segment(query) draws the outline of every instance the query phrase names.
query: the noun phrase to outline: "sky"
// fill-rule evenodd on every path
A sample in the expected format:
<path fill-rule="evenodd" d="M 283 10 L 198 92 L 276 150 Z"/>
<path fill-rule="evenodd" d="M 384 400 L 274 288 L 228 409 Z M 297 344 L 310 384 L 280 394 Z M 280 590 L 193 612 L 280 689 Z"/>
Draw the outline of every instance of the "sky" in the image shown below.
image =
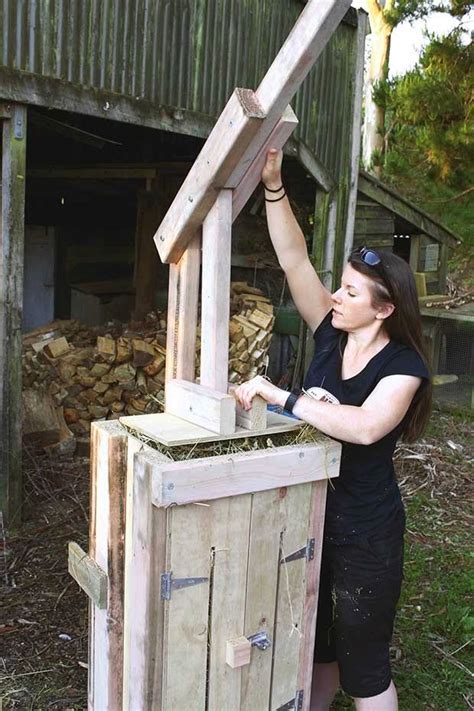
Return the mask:
<path fill-rule="evenodd" d="M 446 34 L 458 24 L 457 20 L 444 13 L 432 13 L 427 19 L 415 21 L 411 23 L 405 22 L 399 25 L 394 29 L 391 40 L 390 63 L 389 72 L 391 76 L 401 75 L 412 68 L 415 64 L 422 48 L 426 41 L 423 35 L 425 28 L 431 33 Z M 474 31 L 474 10 L 463 21 L 463 25 L 469 32 Z M 364 7 L 364 0 L 353 0 L 352 5 L 356 7 Z"/>

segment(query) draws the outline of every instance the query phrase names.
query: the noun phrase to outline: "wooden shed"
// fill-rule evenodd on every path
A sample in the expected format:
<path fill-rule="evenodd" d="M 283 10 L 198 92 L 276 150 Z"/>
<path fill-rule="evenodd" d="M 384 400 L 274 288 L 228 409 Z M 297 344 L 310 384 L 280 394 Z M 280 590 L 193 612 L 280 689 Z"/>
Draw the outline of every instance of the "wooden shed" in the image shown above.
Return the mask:
<path fill-rule="evenodd" d="M 408 261 L 417 277 L 419 294 L 422 298 L 428 294 L 443 294 L 446 290 L 446 278 L 449 249 L 454 249 L 461 239 L 437 220 L 392 188 L 365 171 L 361 171 L 359 177 L 354 239 L 355 247 L 364 244 L 375 248 L 390 249 Z"/>

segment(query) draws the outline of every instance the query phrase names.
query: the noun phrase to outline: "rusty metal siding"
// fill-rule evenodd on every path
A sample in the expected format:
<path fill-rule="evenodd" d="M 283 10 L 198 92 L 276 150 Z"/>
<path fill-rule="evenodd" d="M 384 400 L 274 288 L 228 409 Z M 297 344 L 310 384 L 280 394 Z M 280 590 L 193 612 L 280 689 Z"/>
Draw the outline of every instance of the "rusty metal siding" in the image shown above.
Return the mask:
<path fill-rule="evenodd" d="M 10 69 L 62 79 L 80 86 L 92 87 L 214 116 L 218 115 L 235 86 L 256 88 L 304 6 L 300 0 L 2 0 L 0 4 L 0 55 L 2 64 Z M 297 134 L 336 176 L 340 175 L 346 158 L 343 137 L 349 129 L 356 27 L 344 23 L 340 26 L 296 97 L 295 107 L 301 123 Z"/>

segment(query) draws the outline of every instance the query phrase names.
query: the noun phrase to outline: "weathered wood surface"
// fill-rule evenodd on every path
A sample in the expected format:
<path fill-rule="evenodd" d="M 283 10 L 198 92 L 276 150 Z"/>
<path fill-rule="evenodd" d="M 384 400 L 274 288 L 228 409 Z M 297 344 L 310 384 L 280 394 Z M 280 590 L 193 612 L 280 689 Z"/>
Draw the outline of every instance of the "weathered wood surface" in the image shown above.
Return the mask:
<path fill-rule="evenodd" d="M 209 692 L 208 707 L 209 711 L 221 711 L 225 709 L 239 709 L 241 697 L 241 673 L 226 664 L 226 641 L 244 632 L 245 619 L 248 545 L 252 500 L 251 494 L 241 496 L 231 497 L 212 502 L 210 511 L 212 515 L 212 548 L 213 570 L 212 598 L 210 602 L 211 621 L 209 659 Z"/>
<path fill-rule="evenodd" d="M 229 100 L 184 182 L 177 196 L 155 234 L 155 242 L 162 261 L 167 262 L 177 262 L 186 248 L 189 240 L 199 227 L 217 198 L 218 189 L 224 185 L 238 163 L 243 152 L 259 129 L 264 116 L 253 91 L 245 89 L 236 89 Z"/>
<path fill-rule="evenodd" d="M 190 505 L 168 509 L 168 520 L 167 571 L 171 571 L 175 578 L 200 577 L 208 580 L 194 586 L 172 591 L 170 600 L 159 604 L 164 605 L 163 668 L 162 711 L 171 710 L 203 711 L 206 707 L 206 677 L 208 654 L 208 631 L 212 536 L 211 536 L 212 507 Z"/>
<path fill-rule="evenodd" d="M 154 300 L 160 266 L 160 262 L 153 239 L 156 225 L 162 218 L 165 212 L 165 208 L 159 198 L 159 181 L 154 179 L 150 181 L 150 190 L 139 190 L 137 197 L 137 212 L 135 234 L 135 271 L 134 275 L 135 293 L 134 319 L 143 320 L 147 314 L 154 309 Z"/>
<path fill-rule="evenodd" d="M 294 485 L 338 476 L 340 444 L 325 438 L 320 444 L 304 444 L 297 447 L 291 446 L 278 447 L 233 455 L 224 455 L 208 458 L 189 460 L 185 464 L 181 462 L 172 462 L 155 468 L 153 475 L 153 501 L 156 506 L 206 501 L 250 492 L 263 491 L 289 485 Z"/>
<path fill-rule="evenodd" d="M 89 709 L 120 709 L 122 705 L 123 661 L 123 628 L 124 606 L 125 513 L 127 468 L 127 440 L 130 439 L 118 422 L 101 422 L 91 424 L 91 491 L 90 546 L 89 555 L 108 577 L 108 591 L 106 608 L 102 609 L 90 604 L 89 667 Z"/>
<path fill-rule="evenodd" d="M 234 434 L 236 425 L 236 402 L 232 396 L 192 382 L 176 379 L 167 382 L 166 389 L 167 413 L 171 414 L 220 434 Z"/>
<path fill-rule="evenodd" d="M 228 435 L 219 435 L 192 423 L 166 413 L 128 417 L 120 418 L 120 422 L 131 431 L 150 438 L 166 446 L 178 446 L 203 442 L 222 441 L 232 439 L 245 438 L 249 436 L 249 430 L 237 426 L 235 433 Z M 260 434 L 272 434 L 299 429 L 302 425 L 301 421 L 271 412 L 267 412 L 267 427 L 261 431 L 254 430 L 251 435 L 256 436 Z"/>
<path fill-rule="evenodd" d="M 76 543 L 71 541 L 68 545 L 68 572 L 74 579 L 90 599 L 92 603 L 100 609 L 105 609 L 107 600 L 107 575 L 87 553 Z"/>
<path fill-rule="evenodd" d="M 297 688 L 303 690 L 303 706 L 302 711 L 310 711 L 311 688 L 314 662 L 314 649 L 319 591 L 320 575 L 326 500 L 328 482 L 322 480 L 313 483 L 311 497 L 310 526 L 309 524 L 310 536 L 315 538 L 314 553 L 314 558 L 307 562 L 306 573 L 306 591 L 303 610 L 301 630 L 303 637 L 300 649 L 298 681 Z"/>
<path fill-rule="evenodd" d="M 21 332 L 23 293 L 24 247 L 24 222 L 27 116 L 26 106 L 11 104 L 7 113 L 12 117 L 0 119 L 2 130 L 1 216 L 0 235 L 0 445 L 0 507 L 6 523 L 11 526 L 20 522 L 22 502 L 21 435 Z"/>
<path fill-rule="evenodd" d="M 232 190 L 221 190 L 203 223 L 202 256 L 201 330 L 201 360 L 200 381 L 202 385 L 226 393 L 228 388 L 229 352 L 230 288 L 232 223 Z"/>
<path fill-rule="evenodd" d="M 266 160 L 266 156 L 270 148 L 281 149 L 298 125 L 298 119 L 289 105 L 285 110 L 282 117 L 263 143 L 258 134 L 250 145 L 234 173 L 227 182 L 226 187 L 234 188 L 233 193 L 233 199 L 232 222 L 235 220 L 260 182 L 263 168 Z"/>
<path fill-rule="evenodd" d="M 195 377 L 195 364 L 196 330 L 198 314 L 198 304 L 201 250 L 201 232 L 199 228 L 191 240 L 185 252 L 177 264 L 171 264 L 169 274 L 168 305 L 166 355 L 166 380 L 177 378 L 193 381 Z"/>
<path fill-rule="evenodd" d="M 144 710 L 158 708 L 158 700 L 161 696 L 160 678 L 155 686 L 156 667 L 162 665 L 163 607 L 159 602 L 160 592 L 160 575 L 164 571 L 166 562 L 166 511 L 151 506 L 151 476 L 150 461 L 156 465 L 168 460 L 163 454 L 148 449 L 137 457 L 133 453 L 130 470 L 131 504 L 128 510 L 127 525 L 131 532 L 131 539 L 126 558 L 127 575 L 125 597 L 124 637 L 126 648 L 124 656 L 124 711 Z"/>
<path fill-rule="evenodd" d="M 288 487 L 285 499 L 287 519 L 293 523 L 281 528 L 280 562 L 277 592 L 277 605 L 274 637 L 272 686 L 271 695 L 271 709 L 277 709 L 291 700 L 298 690 L 298 675 L 300 659 L 300 650 L 303 640 L 302 626 L 306 587 L 307 560 L 305 556 L 285 563 L 284 559 L 307 545 L 309 528 L 312 483 L 296 487 Z"/>

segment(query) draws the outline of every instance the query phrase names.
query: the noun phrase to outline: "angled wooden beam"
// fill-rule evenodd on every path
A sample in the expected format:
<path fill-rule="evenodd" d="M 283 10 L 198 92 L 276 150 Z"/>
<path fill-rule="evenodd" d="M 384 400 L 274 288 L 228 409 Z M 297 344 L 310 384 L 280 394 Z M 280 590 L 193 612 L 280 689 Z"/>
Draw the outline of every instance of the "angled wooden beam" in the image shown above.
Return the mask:
<path fill-rule="evenodd" d="M 183 253 L 189 240 L 200 226 L 216 199 L 219 187 L 223 186 L 237 165 L 250 142 L 259 129 L 264 116 L 253 91 L 244 89 L 235 89 L 204 146 L 187 176 L 179 192 L 155 234 L 155 240 L 162 262 L 177 262 Z"/>
<path fill-rule="evenodd" d="M 229 337 L 230 298 L 231 248 L 232 206 L 232 190 L 221 190 L 216 201 L 203 223 L 202 262 L 201 331 L 201 362 L 200 381 L 202 385 L 227 394 L 228 387 L 228 359 Z"/>
<path fill-rule="evenodd" d="M 168 300 L 168 321 L 166 351 L 166 380 L 173 378 L 182 378 L 186 380 L 194 380 L 195 374 L 195 353 L 198 306 L 201 248 L 201 231 L 198 230 L 178 264 L 170 264 Z"/>
<path fill-rule="evenodd" d="M 218 188 L 237 186 L 250 166 L 249 159 L 258 154 L 283 114 L 291 100 L 350 6 L 352 0 L 310 0 L 256 92 L 239 89 L 234 92 L 155 235 L 155 240 L 162 262 L 174 262 L 179 259 L 189 240 L 215 201 Z M 253 139 L 251 155 L 246 155 Z"/>
<path fill-rule="evenodd" d="M 246 155 L 242 163 L 249 166 L 243 176 L 239 175 L 239 181 L 233 193 L 233 203 L 232 220 L 235 220 L 260 182 L 261 175 L 265 162 L 267 153 L 270 148 L 274 148 L 279 149 L 283 147 L 291 134 L 298 125 L 298 119 L 289 105 L 280 120 L 261 147 L 254 146 L 254 141 L 251 145 L 252 150 L 256 147 L 256 153 L 253 154 L 252 160 L 248 161 Z M 235 173 L 228 181 L 228 187 L 237 181 Z M 249 149 L 246 153 L 251 153 Z"/>
<path fill-rule="evenodd" d="M 260 84 L 256 92 L 259 101 L 265 113 L 281 116 L 333 34 L 351 5 L 351 0 L 309 0 L 278 54 Z"/>

